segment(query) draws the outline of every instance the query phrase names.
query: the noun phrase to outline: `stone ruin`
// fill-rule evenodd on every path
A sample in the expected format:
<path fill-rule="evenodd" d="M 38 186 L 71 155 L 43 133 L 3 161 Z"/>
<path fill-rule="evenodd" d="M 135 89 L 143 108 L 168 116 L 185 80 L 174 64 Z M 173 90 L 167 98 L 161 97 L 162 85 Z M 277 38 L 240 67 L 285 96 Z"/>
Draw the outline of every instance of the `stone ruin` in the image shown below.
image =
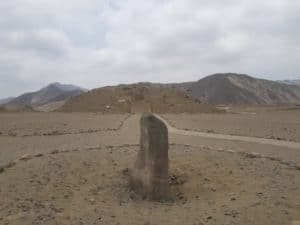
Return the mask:
<path fill-rule="evenodd" d="M 165 124 L 159 119 L 150 113 L 144 113 L 141 118 L 140 123 L 140 147 L 135 164 L 133 170 L 131 174 L 131 184 L 133 189 L 138 193 L 142 195 L 142 197 L 153 200 L 163 200 L 168 198 L 169 186 L 169 176 L 168 172 L 169 168 L 168 149 L 168 130 Z"/>

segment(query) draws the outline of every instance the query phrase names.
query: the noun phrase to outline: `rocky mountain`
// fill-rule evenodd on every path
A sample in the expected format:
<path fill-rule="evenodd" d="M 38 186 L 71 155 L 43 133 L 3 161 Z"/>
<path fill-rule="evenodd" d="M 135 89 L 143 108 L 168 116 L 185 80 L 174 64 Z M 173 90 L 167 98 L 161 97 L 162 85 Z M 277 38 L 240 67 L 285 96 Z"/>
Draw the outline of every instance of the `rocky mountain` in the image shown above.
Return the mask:
<path fill-rule="evenodd" d="M 53 102 L 64 101 L 65 101 L 70 98 L 78 95 L 84 92 L 85 90 L 79 87 L 71 85 L 67 85 L 58 83 L 53 83 L 35 92 L 27 93 L 21 95 L 13 99 L 6 103 L 6 104 L 13 105 L 21 105 L 34 106 L 32 107 L 48 104 Z"/>
<path fill-rule="evenodd" d="M 214 107 L 194 99 L 183 92 L 175 88 L 167 87 L 166 85 L 147 83 L 138 83 L 140 84 L 123 85 L 99 88 L 82 94 L 67 101 L 58 111 L 69 112 L 92 112 L 115 113 L 131 113 L 149 111 L 157 113 L 174 113 L 189 112 L 193 113 L 200 112 L 221 112 Z"/>
<path fill-rule="evenodd" d="M 178 84 L 173 84 L 172 86 L 182 89 L 191 96 L 205 102 L 212 104 L 241 104 L 245 105 L 250 104 L 263 104 L 267 105 L 278 104 L 300 104 L 300 87 L 283 83 L 267 80 L 254 78 L 247 75 L 228 73 L 223 74 L 216 74 L 208 76 L 198 81 Z"/>

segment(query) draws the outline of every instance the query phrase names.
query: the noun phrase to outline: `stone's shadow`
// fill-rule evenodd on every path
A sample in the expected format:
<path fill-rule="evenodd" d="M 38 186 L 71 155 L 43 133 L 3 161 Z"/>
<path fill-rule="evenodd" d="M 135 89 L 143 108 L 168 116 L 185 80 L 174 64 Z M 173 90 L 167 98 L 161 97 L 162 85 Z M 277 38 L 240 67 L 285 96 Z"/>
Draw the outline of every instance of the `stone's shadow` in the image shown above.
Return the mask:
<path fill-rule="evenodd" d="M 172 203 L 179 202 L 184 203 L 188 200 L 187 199 L 182 189 L 183 185 L 187 182 L 188 178 L 186 174 L 182 174 L 170 172 L 170 174 L 167 180 L 168 180 L 168 191 L 162 199 L 157 199 L 149 198 L 149 196 L 141 194 L 140 190 L 138 190 L 134 187 L 132 185 L 132 175 L 133 169 L 132 169 L 127 168 L 122 171 L 122 175 L 124 180 L 123 184 L 125 185 L 119 189 L 121 190 L 121 199 L 128 198 L 132 200 L 137 202 L 142 201 L 151 201 L 163 203 Z"/>

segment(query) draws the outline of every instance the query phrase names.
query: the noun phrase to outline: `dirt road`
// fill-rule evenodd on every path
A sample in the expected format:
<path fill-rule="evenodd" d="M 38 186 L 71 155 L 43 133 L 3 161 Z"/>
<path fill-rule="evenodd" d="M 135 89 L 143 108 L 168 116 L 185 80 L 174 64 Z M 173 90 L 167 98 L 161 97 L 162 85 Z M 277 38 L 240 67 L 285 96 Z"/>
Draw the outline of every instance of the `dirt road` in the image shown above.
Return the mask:
<path fill-rule="evenodd" d="M 178 129 L 170 125 L 170 123 L 164 118 L 162 116 L 156 115 L 158 117 L 167 125 L 169 132 L 176 134 L 190 136 L 202 137 L 204 138 L 219 139 L 235 141 L 239 141 L 255 143 L 268 145 L 272 145 L 282 147 L 291 148 L 300 150 L 300 143 L 298 142 L 287 141 L 270 139 L 253 137 L 245 136 L 230 135 L 222 134 L 207 133 L 203 132 L 186 130 Z"/>

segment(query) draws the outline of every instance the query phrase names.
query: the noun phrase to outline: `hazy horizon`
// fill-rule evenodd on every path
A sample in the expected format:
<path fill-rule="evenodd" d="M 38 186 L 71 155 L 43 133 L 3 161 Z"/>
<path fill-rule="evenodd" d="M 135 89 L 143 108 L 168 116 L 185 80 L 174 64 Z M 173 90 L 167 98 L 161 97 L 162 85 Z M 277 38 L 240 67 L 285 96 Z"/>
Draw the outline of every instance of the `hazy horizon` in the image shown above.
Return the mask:
<path fill-rule="evenodd" d="M 98 87 L 123 83 L 150 82 L 181 82 L 198 80 L 207 75 L 230 71 L 270 80 L 283 80 L 300 79 L 300 31 L 298 27 L 300 19 L 300 1 L 270 0 L 263 1 L 253 0 L 240 1 L 236 0 L 217 1 L 197 0 L 151 0 L 147 1 L 129 0 L 77 0 L 73 1 L 47 0 L 12 0 L 0 2 L 0 10 L 2 17 L 0 24 L 0 98 L 19 95 L 25 92 L 37 90 L 50 83 L 57 82 L 75 85 L 90 89 Z"/>

